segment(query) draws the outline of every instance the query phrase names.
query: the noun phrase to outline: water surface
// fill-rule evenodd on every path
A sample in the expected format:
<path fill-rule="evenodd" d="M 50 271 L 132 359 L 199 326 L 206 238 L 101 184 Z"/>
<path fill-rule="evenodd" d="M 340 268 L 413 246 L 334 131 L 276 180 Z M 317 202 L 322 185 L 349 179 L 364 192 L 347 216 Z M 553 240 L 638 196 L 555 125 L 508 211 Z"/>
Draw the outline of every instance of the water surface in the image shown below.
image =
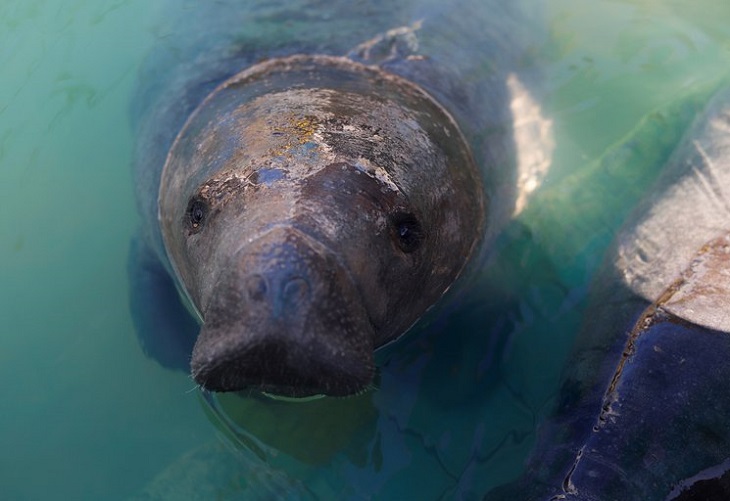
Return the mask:
<path fill-rule="evenodd" d="M 133 138 L 128 111 L 138 67 L 149 50 L 168 36 L 163 18 L 150 2 L 99 0 L 5 0 L 0 7 L 0 311 L 4 323 L 0 359 L 0 491 L 6 499 L 125 499 L 136 497 L 264 498 L 273 490 L 287 496 L 398 499 L 476 499 L 489 488 L 516 477 L 533 441 L 535 426 L 548 410 L 557 387 L 560 369 L 579 326 L 590 281 L 614 232 L 661 168 L 676 141 L 711 92 L 726 79 L 730 61 L 730 5 L 721 0 L 681 1 L 556 0 L 549 2 L 544 21 L 551 40 L 531 53 L 543 69 L 541 112 L 551 123 L 555 142 L 550 171 L 526 209 L 501 237 L 492 266 L 484 271 L 485 287 L 469 308 L 435 319 L 380 355 L 384 368 L 379 390 L 352 400 L 293 404 L 257 399 L 220 398 L 215 405 L 226 414 L 221 422 L 186 375 L 166 371 L 144 357 L 137 344 L 127 305 L 126 259 L 130 239 L 137 225 L 130 171 Z"/>

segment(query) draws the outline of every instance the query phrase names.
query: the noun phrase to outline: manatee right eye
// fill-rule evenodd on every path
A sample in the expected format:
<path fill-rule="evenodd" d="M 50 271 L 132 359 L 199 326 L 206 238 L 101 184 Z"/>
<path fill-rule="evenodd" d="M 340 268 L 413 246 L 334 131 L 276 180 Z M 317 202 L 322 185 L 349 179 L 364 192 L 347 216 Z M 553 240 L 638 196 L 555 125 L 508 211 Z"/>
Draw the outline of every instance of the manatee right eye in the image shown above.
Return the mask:
<path fill-rule="evenodd" d="M 196 197 L 191 199 L 188 206 L 187 215 L 188 223 L 190 230 L 194 233 L 200 231 L 204 223 L 207 210 L 207 204 L 199 198 Z"/>
<path fill-rule="evenodd" d="M 408 254 L 414 252 L 420 247 L 423 240 L 423 230 L 417 218 L 412 213 L 398 212 L 391 216 L 391 234 L 398 248 L 404 253 Z"/>

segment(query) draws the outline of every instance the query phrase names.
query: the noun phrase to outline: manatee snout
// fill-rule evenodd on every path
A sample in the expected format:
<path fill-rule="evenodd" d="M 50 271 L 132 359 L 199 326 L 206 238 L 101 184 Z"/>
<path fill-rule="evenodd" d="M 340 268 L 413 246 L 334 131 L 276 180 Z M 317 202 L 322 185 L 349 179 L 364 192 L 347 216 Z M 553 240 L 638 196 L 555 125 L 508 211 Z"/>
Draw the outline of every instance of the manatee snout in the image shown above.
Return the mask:
<path fill-rule="evenodd" d="M 193 377 L 202 387 L 212 391 L 262 390 L 274 394 L 300 397 L 319 394 L 348 395 L 365 389 L 371 383 L 374 373 L 373 353 L 375 333 L 358 291 L 346 270 L 329 250 L 315 239 L 292 227 L 282 227 L 272 230 L 241 248 L 221 271 L 205 313 L 206 320 L 194 349 L 191 364 Z"/>

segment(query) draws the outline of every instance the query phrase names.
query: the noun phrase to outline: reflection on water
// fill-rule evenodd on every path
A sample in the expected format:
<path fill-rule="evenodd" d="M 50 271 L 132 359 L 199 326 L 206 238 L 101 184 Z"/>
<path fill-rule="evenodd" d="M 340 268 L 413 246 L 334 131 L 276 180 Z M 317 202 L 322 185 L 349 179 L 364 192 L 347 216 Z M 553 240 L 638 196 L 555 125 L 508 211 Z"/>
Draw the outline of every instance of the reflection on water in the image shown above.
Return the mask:
<path fill-rule="evenodd" d="M 0 210 L 0 311 L 6 319 L 0 361 L 2 409 L 0 416 L 0 484 L 9 499 L 82 498 L 88 499 L 229 497 L 264 498 L 270 492 L 308 497 L 365 497 L 376 493 L 383 499 L 473 497 L 516 476 L 533 440 L 534 427 L 549 409 L 564 358 L 582 319 L 586 290 L 613 232 L 658 174 L 672 148 L 728 69 L 730 5 L 722 1 L 550 1 L 545 20 L 551 39 L 525 56 L 541 68 L 540 92 L 524 109 L 552 129 L 554 144 L 524 162 L 539 167 L 552 159 L 548 173 L 525 178 L 542 181 L 516 219 L 498 239 L 494 255 L 458 308 L 432 315 L 407 337 L 378 354 L 381 367 L 379 390 L 351 399 L 288 403 L 258 397 L 200 396 L 187 376 L 166 371 L 144 357 L 136 343 L 127 306 L 126 252 L 136 221 L 129 169 L 134 131 L 129 130 L 128 107 L 138 65 L 152 45 L 168 43 L 165 24 L 143 1 L 10 1 L 0 5 Z M 534 129 L 547 146 L 542 127 Z"/>
<path fill-rule="evenodd" d="M 532 193 L 538 188 L 549 171 L 552 161 L 552 156 L 555 146 L 552 120 L 546 118 L 541 109 L 540 105 L 520 81 L 518 75 L 510 74 L 507 80 L 507 86 L 511 100 L 509 104 L 512 115 L 517 157 L 516 161 L 517 173 L 517 196 L 514 213 L 515 218 L 524 210 Z"/>

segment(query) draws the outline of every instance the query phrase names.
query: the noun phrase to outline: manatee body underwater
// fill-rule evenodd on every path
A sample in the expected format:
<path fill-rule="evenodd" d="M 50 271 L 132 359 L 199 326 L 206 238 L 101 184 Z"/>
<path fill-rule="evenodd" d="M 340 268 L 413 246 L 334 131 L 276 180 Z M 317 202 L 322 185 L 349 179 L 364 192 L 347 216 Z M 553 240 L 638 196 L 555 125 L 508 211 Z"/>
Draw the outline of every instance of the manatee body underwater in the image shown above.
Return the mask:
<path fill-rule="evenodd" d="M 145 352 L 167 367 L 190 371 L 200 387 L 214 391 L 260 390 L 280 396 L 349 395 L 368 389 L 376 372 L 372 351 L 399 337 L 442 297 L 459 276 L 469 274 L 514 209 L 516 197 L 513 141 L 509 123 L 506 81 L 530 34 L 523 14 L 506 2 L 444 2 L 429 1 L 332 3 L 292 1 L 282 5 L 228 1 L 203 8 L 194 2 L 178 2 L 174 24 L 178 35 L 170 45 L 161 44 L 144 65 L 133 111 L 137 136 L 135 182 L 142 227 L 130 253 L 131 309 Z"/>
<path fill-rule="evenodd" d="M 590 304 L 564 375 L 560 396 L 554 414 L 540 428 L 537 443 L 522 476 L 513 483 L 494 489 L 483 499 L 578 500 L 730 500 L 730 394 L 725 386 L 730 378 L 730 164 L 730 90 L 722 90 L 709 103 L 675 151 L 653 190 L 639 205 L 617 237 L 594 284 Z"/>

